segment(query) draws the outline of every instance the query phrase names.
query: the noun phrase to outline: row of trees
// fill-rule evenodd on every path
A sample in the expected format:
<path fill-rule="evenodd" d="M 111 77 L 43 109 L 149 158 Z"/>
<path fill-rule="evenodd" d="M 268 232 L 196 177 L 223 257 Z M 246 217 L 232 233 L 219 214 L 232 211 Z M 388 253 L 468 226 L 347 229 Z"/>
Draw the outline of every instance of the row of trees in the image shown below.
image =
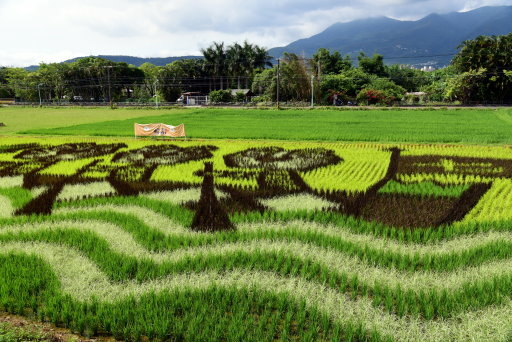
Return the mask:
<path fill-rule="evenodd" d="M 338 52 L 332 53 L 325 49 L 319 49 L 312 59 L 304 60 L 293 54 L 285 54 L 280 67 L 280 100 L 306 101 L 314 93 L 315 97 L 325 104 L 330 104 L 338 100 L 349 102 L 390 104 L 398 100 L 471 103 L 475 102 L 486 103 L 512 103 L 512 33 L 501 36 L 480 36 L 473 40 L 464 41 L 459 47 L 459 51 L 454 57 L 450 66 L 431 72 L 427 72 L 398 65 L 386 66 L 382 55 L 376 54 L 370 57 L 361 52 L 357 59 L 358 67 L 354 67 L 349 56 L 342 57 Z M 265 94 L 271 100 L 276 101 L 277 67 L 266 70 L 256 76 L 252 91 Z M 408 92 L 424 93 L 420 98 L 416 95 L 404 96 Z"/>
<path fill-rule="evenodd" d="M 325 49 L 319 49 L 311 59 L 303 59 L 295 54 L 285 53 L 281 61 L 280 65 L 263 71 L 255 77 L 252 88 L 253 92 L 262 94 L 272 101 L 277 101 L 278 71 L 279 73 L 279 101 L 308 101 L 312 94 L 318 103 L 331 104 L 337 101 L 344 103 L 353 102 L 389 104 L 402 98 L 407 91 L 419 91 L 421 87 L 432 83 L 432 74 L 404 66 L 395 65 L 386 66 L 382 55 L 376 54 L 370 57 L 362 53 L 358 56 L 358 67 L 353 67 L 351 59 L 347 56 L 343 57 L 337 52 L 331 53 Z"/>
<path fill-rule="evenodd" d="M 213 90 L 232 88 L 250 87 L 255 74 L 272 65 L 271 58 L 263 47 L 246 42 L 227 46 L 222 43 L 214 43 L 203 51 L 203 58 L 179 60 L 164 66 L 157 66 L 147 63 L 137 67 L 120 62 L 113 62 L 102 58 L 90 57 L 83 58 L 71 63 L 40 64 L 37 71 L 30 71 L 20 68 L 0 68 L 0 98 L 18 98 L 24 101 L 38 101 L 41 95 L 43 100 L 55 102 L 64 101 L 118 101 L 129 100 L 146 102 L 156 97 L 161 101 L 174 101 L 185 91 L 208 93 Z"/>
<path fill-rule="evenodd" d="M 389 104 L 404 98 L 405 92 L 425 92 L 425 98 L 431 101 L 459 101 L 463 103 L 482 101 L 500 103 L 512 101 L 512 33 L 504 36 L 483 36 L 462 43 L 450 66 L 431 72 L 426 72 L 399 65 L 385 66 L 383 55 L 368 56 L 361 52 L 357 59 L 357 67 L 351 57 L 320 48 L 309 60 L 288 52 L 275 64 L 265 48 L 245 42 L 228 46 L 216 42 L 202 50 L 203 58 L 178 60 L 165 66 L 157 66 L 146 63 L 139 67 L 92 57 L 83 58 L 71 63 L 41 64 L 36 72 L 17 68 L 0 68 L 0 98 L 19 98 L 26 101 L 37 101 L 40 97 L 47 101 L 138 101 L 145 102 L 153 100 L 174 101 L 185 91 L 208 93 L 225 89 L 252 89 L 252 93 L 259 94 L 255 101 L 308 101 L 313 94 L 316 103 L 332 104 L 352 102 Z"/>
<path fill-rule="evenodd" d="M 249 88 L 250 83 L 256 71 L 260 71 L 273 65 L 271 64 L 272 57 L 268 55 L 268 51 L 264 48 L 256 45 L 250 44 L 246 41 L 241 45 L 236 43 L 226 48 L 223 43 L 218 43 L 214 42 L 210 47 L 201 50 L 204 57 L 204 63 L 206 70 L 212 78 L 214 89 L 224 89 L 224 86 L 228 87 L 233 86 L 229 81 L 225 82 L 225 75 L 231 76 L 231 79 L 236 79 L 236 88 L 241 90 L 241 79 L 243 79 L 245 88 Z"/>

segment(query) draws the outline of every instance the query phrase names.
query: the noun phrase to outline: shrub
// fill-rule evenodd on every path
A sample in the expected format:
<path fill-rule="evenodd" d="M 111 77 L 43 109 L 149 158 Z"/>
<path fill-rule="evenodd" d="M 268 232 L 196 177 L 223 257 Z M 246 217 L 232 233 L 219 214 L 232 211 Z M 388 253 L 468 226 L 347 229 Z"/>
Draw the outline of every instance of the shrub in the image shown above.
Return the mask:
<path fill-rule="evenodd" d="M 386 92 L 381 90 L 371 89 L 362 89 L 357 96 L 357 100 L 359 104 L 374 105 L 379 104 L 384 105 L 388 105 L 393 104 L 391 103 L 397 99 Z"/>
<path fill-rule="evenodd" d="M 255 96 L 251 98 L 251 102 L 256 103 L 271 103 L 272 101 L 272 100 L 271 96 L 267 95 L 261 95 L 259 96 Z"/>
<path fill-rule="evenodd" d="M 223 103 L 232 102 L 233 100 L 233 96 L 232 96 L 230 91 L 226 90 L 214 90 L 216 91 L 211 91 L 209 94 L 210 102 L 215 103 Z"/>
<path fill-rule="evenodd" d="M 245 102 L 247 98 L 244 92 L 237 92 L 234 97 L 235 102 L 241 103 L 239 102 Z"/>

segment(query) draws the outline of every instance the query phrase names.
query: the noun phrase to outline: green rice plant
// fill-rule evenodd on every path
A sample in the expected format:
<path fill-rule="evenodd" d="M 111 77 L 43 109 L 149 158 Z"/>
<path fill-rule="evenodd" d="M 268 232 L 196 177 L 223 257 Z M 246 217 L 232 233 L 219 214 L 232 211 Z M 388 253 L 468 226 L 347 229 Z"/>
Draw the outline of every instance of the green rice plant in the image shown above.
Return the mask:
<path fill-rule="evenodd" d="M 14 176 L 0 177 L 0 188 L 9 188 L 18 187 L 22 186 L 23 182 L 23 176 L 19 175 L 20 176 Z"/>
<path fill-rule="evenodd" d="M 187 274 L 149 283 L 141 294 L 140 283 L 124 282 L 119 284 L 111 283 L 94 268 L 87 260 L 71 250 L 65 250 L 49 245 L 15 244 L 2 247 L 4 252 L 14 249 L 18 251 L 37 251 L 37 255 L 43 258 L 49 263 L 59 279 L 74 279 L 73 282 L 64 282 L 63 292 L 83 301 L 92 301 L 93 307 L 100 307 L 102 302 L 116 302 L 132 295 L 140 296 L 147 292 L 178 288 L 183 289 L 208 288 L 209 283 L 217 288 L 246 289 L 264 293 L 283 294 L 284 300 L 305 301 L 308 308 L 317 308 L 336 321 L 351 324 L 362 322 L 364 329 L 377 330 L 377 336 L 393 336 L 398 340 L 425 340 L 430 341 L 450 339 L 460 339 L 460 332 L 469 333 L 477 339 L 483 337 L 481 328 L 494 324 L 494 329 L 485 331 L 492 331 L 493 338 L 497 338 L 508 331 L 506 323 L 495 319 L 507 317 L 509 301 L 502 307 L 493 307 L 487 312 L 464 313 L 454 318 L 441 321 L 430 321 L 403 319 L 384 313 L 378 309 L 372 309 L 371 302 L 364 299 L 351 300 L 337 294 L 336 290 L 326 289 L 324 286 L 287 277 L 284 278 L 267 273 L 237 271 L 217 273 L 213 272 L 202 274 Z M 419 293 L 424 302 L 436 301 L 433 295 Z M 91 280 L 97 285 L 87 291 L 81 284 L 89 284 Z M 76 307 L 70 312 L 89 312 Z M 131 307 L 137 307 L 135 300 L 130 298 Z M 318 316 L 312 320 L 323 322 Z M 100 303 L 93 298 L 101 298 Z M 54 305 L 62 309 L 63 305 Z M 276 308 L 283 307 L 282 303 Z M 97 309 L 92 312 L 96 314 Z"/>
<path fill-rule="evenodd" d="M 507 221 L 512 220 L 512 180 L 508 179 L 495 179 L 489 191 L 482 197 L 478 203 L 464 218 L 460 223 L 486 222 Z"/>
<path fill-rule="evenodd" d="M 249 190 L 249 191 L 256 190 L 259 186 L 257 178 L 258 177 L 258 173 L 242 170 L 233 171 L 231 170 L 216 170 L 214 173 L 214 183 L 219 186 L 223 185 L 232 186 L 239 188 L 243 188 Z"/>
<path fill-rule="evenodd" d="M 115 194 L 116 190 L 112 187 L 110 183 L 105 181 L 100 182 L 96 182 L 76 184 L 71 184 L 65 185 L 57 197 L 57 200 L 71 200 L 83 198 L 92 197 L 102 196 Z"/>
<path fill-rule="evenodd" d="M 384 177 L 386 173 L 389 163 L 391 154 L 389 151 L 384 151 L 364 149 L 355 149 L 337 150 L 336 148 L 335 152 L 343 158 L 343 162 L 307 172 L 301 174 L 308 185 L 314 189 L 319 190 L 341 190 L 350 192 L 365 191 Z"/>
<path fill-rule="evenodd" d="M 197 176 L 195 172 L 201 171 L 204 166 L 204 161 L 189 161 L 189 162 L 176 165 L 160 165 L 156 168 L 151 177 L 151 181 L 159 181 L 178 182 L 194 184 L 201 184 L 202 180 L 202 177 Z"/>
<path fill-rule="evenodd" d="M 404 184 L 394 181 L 390 181 L 383 187 L 378 190 L 379 193 L 394 194 L 406 194 L 423 196 L 444 197 L 459 197 L 463 192 L 469 188 L 469 185 L 465 184 L 461 185 L 449 186 L 442 187 L 432 182 L 414 183 L 410 183 Z"/>
<path fill-rule="evenodd" d="M 184 204 L 190 202 L 198 202 L 201 194 L 200 188 L 194 187 L 195 188 L 173 190 L 171 191 L 161 191 L 146 193 L 139 195 L 139 197 L 149 198 L 156 201 L 160 201 L 167 202 L 172 204 L 179 205 Z M 228 195 L 220 190 L 214 189 L 215 193 L 218 199 L 225 199 Z"/>
<path fill-rule="evenodd" d="M 46 175 L 56 175 L 69 176 L 74 175 L 77 171 L 81 169 L 87 165 L 90 164 L 96 160 L 96 158 L 84 158 L 86 159 L 69 160 L 61 161 L 44 169 L 39 173 Z"/>
<path fill-rule="evenodd" d="M 382 267 L 390 267 L 410 271 L 422 269 L 441 271 L 453 270 L 458 267 L 477 265 L 492 260 L 508 258 L 509 243 L 502 241 L 510 236 L 505 232 L 488 233 L 484 236 L 472 237 L 461 237 L 436 245 L 403 245 L 403 241 L 395 243 L 365 235 L 361 236 L 339 228 L 297 221 L 288 223 L 264 224 L 239 224 L 237 234 L 200 234 L 194 233 L 156 213 L 141 207 L 104 205 L 80 209 L 63 209 L 56 212 L 55 219 L 64 219 L 77 221 L 98 220 L 112 223 L 132 233 L 137 240 L 147 248 L 154 250 L 156 240 L 160 249 L 174 249 L 183 246 L 200 246 L 224 242 L 234 242 L 251 241 L 255 239 L 274 239 L 286 241 L 298 241 L 342 252 Z M 151 238 L 153 229 L 170 236 L 168 238 L 162 236 Z M 113 228 L 106 224 L 108 228 L 98 228 L 102 234 Z M 14 222 L 25 222 L 22 217 Z M 467 246 L 461 251 L 459 245 Z M 54 222 L 50 217 L 47 221 Z"/>
<path fill-rule="evenodd" d="M 142 166 L 134 166 L 130 165 L 130 166 L 119 167 L 115 169 L 115 178 L 126 182 L 137 182 L 142 180 L 146 171 L 146 167 Z"/>
<path fill-rule="evenodd" d="M 269 209 L 276 211 L 294 211 L 309 210 L 311 211 L 336 208 L 337 204 L 328 201 L 319 197 L 308 194 L 293 194 L 295 195 L 290 195 L 265 199 L 260 199 L 259 202 Z"/>
<path fill-rule="evenodd" d="M 283 335 L 293 339 L 301 339 L 307 336 L 315 340 L 341 340 L 348 336 L 355 339 L 364 339 L 372 334 L 380 340 L 386 340 L 377 333 L 358 328 L 358 324 L 336 321 L 310 304 L 300 299 L 290 299 L 283 295 L 244 286 L 230 289 L 222 284 L 216 286 L 210 281 L 203 286 L 178 287 L 171 284 L 168 289 L 150 289 L 141 296 L 133 294 L 112 302 L 95 300 L 86 303 L 78 301 L 70 296 L 59 293 L 55 278 L 50 276 L 38 283 L 47 288 L 44 307 L 38 308 L 40 314 L 49 318 L 53 323 L 69 327 L 85 335 L 91 335 L 100 330 L 111 332 L 115 337 L 133 340 L 178 338 L 187 340 L 215 341 L 224 339 L 232 341 L 271 341 Z M 3 256 L 0 272 L 10 278 L 17 276 L 11 272 L 19 265 L 23 265 L 18 273 L 18 278 L 28 280 L 19 287 L 13 295 L 18 295 L 19 302 L 26 302 L 37 299 L 37 292 L 30 291 L 38 284 L 30 280 L 30 266 L 34 267 L 38 266 L 52 275 L 51 270 L 37 258 L 24 257 L 17 255 Z M 286 328 L 283 317 L 295 322 L 292 327 Z"/>
<path fill-rule="evenodd" d="M 31 200 L 35 196 L 32 192 L 26 189 L 19 187 L 11 187 L 9 188 L 0 188 L 0 196 L 4 196 L 8 198 L 13 208 L 17 209 L 21 208 Z"/>
<path fill-rule="evenodd" d="M 439 279 L 435 275 L 407 274 L 400 275 L 390 270 L 383 270 L 366 266 L 355 259 L 309 246 L 296 243 L 283 243 L 254 241 L 254 243 L 225 246 L 213 246 L 212 251 L 202 248 L 197 251 L 176 251 L 181 258 L 170 258 L 178 263 L 168 264 L 164 262 L 168 257 L 161 253 L 153 255 L 137 245 L 127 235 L 123 237 L 120 232 L 110 236 L 112 228 L 91 225 L 86 222 L 83 224 L 62 222 L 61 225 L 55 223 L 40 227 L 47 230 L 36 234 L 31 229 L 23 228 L 24 234 L 18 236 L 8 235 L 3 236 L 2 240 L 7 241 L 14 239 L 31 240 L 35 238 L 50 242 L 65 241 L 79 248 L 116 279 L 122 279 L 127 276 L 140 279 L 159 277 L 170 272 L 191 270 L 200 271 L 205 267 L 243 267 L 248 264 L 252 268 L 277 272 L 286 276 L 291 270 L 289 265 L 305 265 L 298 268 L 307 267 L 298 273 L 310 280 L 317 279 L 319 275 L 338 289 L 337 280 L 348 277 L 353 279 L 346 290 L 356 294 L 375 293 L 371 285 L 378 281 L 386 285 L 381 288 L 388 295 L 395 296 L 394 291 L 390 292 L 396 281 L 391 279 L 398 277 L 403 288 L 414 289 L 420 293 L 409 298 L 409 306 L 428 316 L 431 309 L 433 317 L 441 314 L 450 315 L 466 306 L 475 307 L 500 302 L 502 297 L 483 298 L 479 300 L 485 292 L 473 292 L 485 282 L 474 287 L 471 283 L 472 279 L 485 279 L 497 277 L 490 282 L 495 285 L 494 294 L 506 293 L 509 279 L 502 277 L 502 268 L 494 266 L 468 271 L 462 277 L 469 284 L 465 285 L 460 275 L 454 273 L 452 281 L 445 273 L 441 273 Z M 452 294 L 450 298 L 431 307 L 430 302 L 423 299 L 421 289 L 426 287 L 427 291 L 430 286 L 443 289 L 447 287 Z M 106 245 L 92 235 L 62 230 L 66 225 L 83 226 L 86 231 L 92 229 L 104 238 L 117 253 L 126 254 L 124 258 L 111 253 Z M 136 262 L 133 257 L 142 258 L 136 274 L 131 274 Z M 148 262 L 148 258 L 163 264 L 159 267 Z M 385 254 L 375 259 L 387 259 Z M 365 255 L 372 256 L 365 247 Z M 388 310 L 395 310 L 394 306 L 389 306 Z M 187 255 L 182 262 L 178 262 L 182 257 Z M 206 258 L 200 256 L 204 250 Z M 358 275 L 356 280 L 350 273 Z M 94 252 L 88 246 L 95 246 Z M 13 229 L 4 232 L 14 233 Z M 467 291 L 471 291 L 469 298 Z M 450 304 L 457 302 L 457 306 Z M 504 268 L 509 267 L 503 263 Z M 160 238 L 152 241 L 160 241 Z"/>
<path fill-rule="evenodd" d="M 500 159 L 512 159 L 509 149 L 502 147 L 504 146 L 488 145 L 468 145 L 446 144 L 408 144 L 403 146 L 402 151 L 403 149 L 402 155 L 407 156 L 412 156 L 431 155 L 453 157 L 453 156 L 462 157 L 487 158 Z"/>
<path fill-rule="evenodd" d="M 263 173 L 263 183 L 266 188 L 275 189 L 281 189 L 286 192 L 290 192 L 294 191 L 299 190 L 299 187 L 295 184 L 290 176 L 289 172 L 285 170 L 275 170 L 271 171 L 267 171 Z"/>
<path fill-rule="evenodd" d="M 454 185 L 463 185 L 475 183 L 490 183 L 495 179 L 490 177 L 484 177 L 477 175 L 446 174 L 431 174 L 420 173 L 416 174 L 398 174 L 397 177 L 398 180 L 403 183 L 415 183 L 434 182 L 439 184 Z"/>
<path fill-rule="evenodd" d="M 0 142 L 6 157 L 0 164 L 0 217 L 0 276 L 0 310 L 37 316 L 91 336 L 103 331 L 127 340 L 375 340 L 429 341 L 504 340 L 510 333 L 512 305 L 512 219 L 509 214 L 511 189 L 509 149 L 504 147 L 400 145 L 262 141 L 226 142 L 159 142 L 143 140 L 98 139 L 99 145 L 89 138 L 47 138 L 43 143 L 31 137 Z M 471 203 L 462 222 L 417 228 L 401 228 L 363 220 L 365 210 L 376 210 L 371 201 L 390 199 L 413 199 L 420 203 L 450 203 L 448 215 Z M 209 178 L 210 197 L 215 197 L 234 229 L 207 233 L 190 229 L 198 212 L 213 207 L 197 203 L 200 193 L 197 186 Z M 319 167 L 297 162 L 301 158 L 316 159 L 304 151 L 331 151 L 337 162 L 320 161 Z M 42 215 L 11 215 L 40 197 L 49 210 Z M 184 151 L 204 150 L 214 146 L 204 159 L 169 165 L 157 165 L 185 157 Z M 14 152 L 6 145 L 25 144 Z M 213 162 L 213 170 L 204 168 L 204 162 Z M 396 206 L 395 210 L 409 210 L 410 206 Z M 346 210 L 351 206 L 361 206 L 359 211 Z M 147 152 L 152 165 L 143 162 Z M 239 158 L 230 161 L 226 154 Z"/>

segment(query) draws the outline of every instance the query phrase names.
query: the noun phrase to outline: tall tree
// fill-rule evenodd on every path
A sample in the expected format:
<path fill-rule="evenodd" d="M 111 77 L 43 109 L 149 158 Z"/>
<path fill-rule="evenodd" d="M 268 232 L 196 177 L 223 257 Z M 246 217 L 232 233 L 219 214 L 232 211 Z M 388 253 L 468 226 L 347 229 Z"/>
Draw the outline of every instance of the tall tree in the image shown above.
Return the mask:
<path fill-rule="evenodd" d="M 224 89 L 223 80 L 227 70 L 227 55 L 225 47 L 223 42 L 219 43 L 213 41 L 213 44 L 205 49 L 201 49 L 204 59 L 204 65 L 205 71 L 209 72 L 213 77 L 213 88 L 217 90 L 215 80 L 219 79 L 220 83 L 220 89 Z"/>
<path fill-rule="evenodd" d="M 464 41 L 459 47 L 459 51 L 452 61 L 453 65 L 459 73 L 467 73 L 465 79 L 472 82 L 476 80 L 469 75 L 473 73 L 478 76 L 479 84 L 482 88 L 479 92 L 471 92 L 470 100 L 501 102 L 504 101 L 512 101 L 512 82 L 507 76 L 505 71 L 512 69 L 512 32 L 507 35 L 499 36 L 480 36 L 472 40 Z M 484 73 L 479 72 L 484 69 Z"/>
<path fill-rule="evenodd" d="M 428 85 L 430 82 L 428 72 L 408 67 L 395 64 L 386 68 L 389 79 L 398 85 L 411 92 L 419 91 L 421 87 Z"/>
<path fill-rule="evenodd" d="M 249 58 L 248 51 L 243 48 L 240 44 L 236 43 L 228 47 L 227 54 L 227 59 L 228 69 L 230 76 L 237 79 L 237 88 L 240 89 L 240 77 L 244 74 L 246 69 L 248 69 L 246 64 L 248 63 Z"/>
<path fill-rule="evenodd" d="M 372 57 L 366 56 L 364 52 L 360 52 L 358 58 L 359 66 L 364 72 L 381 77 L 387 76 L 386 69 L 383 62 L 383 56 L 379 54 L 374 54 Z"/>
<path fill-rule="evenodd" d="M 315 76 L 328 75 L 336 75 L 351 68 L 352 64 L 350 57 L 348 55 L 343 58 L 339 52 L 337 51 L 331 54 L 330 51 L 324 48 L 320 48 L 312 57 L 310 63 L 313 72 Z"/>
<path fill-rule="evenodd" d="M 49 101 L 54 100 L 61 101 L 66 93 L 67 87 L 68 85 L 67 78 L 69 75 L 70 68 L 69 64 L 65 63 L 53 63 L 49 64 L 41 63 L 36 73 L 39 77 L 40 82 L 44 90 L 45 96 Z"/>
<path fill-rule="evenodd" d="M 14 93 L 8 83 L 9 68 L 4 67 L 0 67 L 0 98 L 12 98 L 14 97 Z"/>

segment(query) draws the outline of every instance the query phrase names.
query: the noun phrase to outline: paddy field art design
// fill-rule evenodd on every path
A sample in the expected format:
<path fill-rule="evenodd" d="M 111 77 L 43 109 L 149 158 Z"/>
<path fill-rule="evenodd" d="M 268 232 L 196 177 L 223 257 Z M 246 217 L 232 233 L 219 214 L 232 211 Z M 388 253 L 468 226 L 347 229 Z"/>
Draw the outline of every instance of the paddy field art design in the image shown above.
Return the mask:
<path fill-rule="evenodd" d="M 46 320 L 89 336 L 107 334 L 120 339 L 174 341 L 187 340 L 268 341 L 281 340 L 314 341 L 499 341 L 512 337 L 512 153 L 509 147 L 403 144 L 227 141 L 191 141 L 167 142 L 126 139 L 51 138 L 43 141 L 29 137 L 4 140 L 0 146 L 0 306 L 1 310 Z"/>

